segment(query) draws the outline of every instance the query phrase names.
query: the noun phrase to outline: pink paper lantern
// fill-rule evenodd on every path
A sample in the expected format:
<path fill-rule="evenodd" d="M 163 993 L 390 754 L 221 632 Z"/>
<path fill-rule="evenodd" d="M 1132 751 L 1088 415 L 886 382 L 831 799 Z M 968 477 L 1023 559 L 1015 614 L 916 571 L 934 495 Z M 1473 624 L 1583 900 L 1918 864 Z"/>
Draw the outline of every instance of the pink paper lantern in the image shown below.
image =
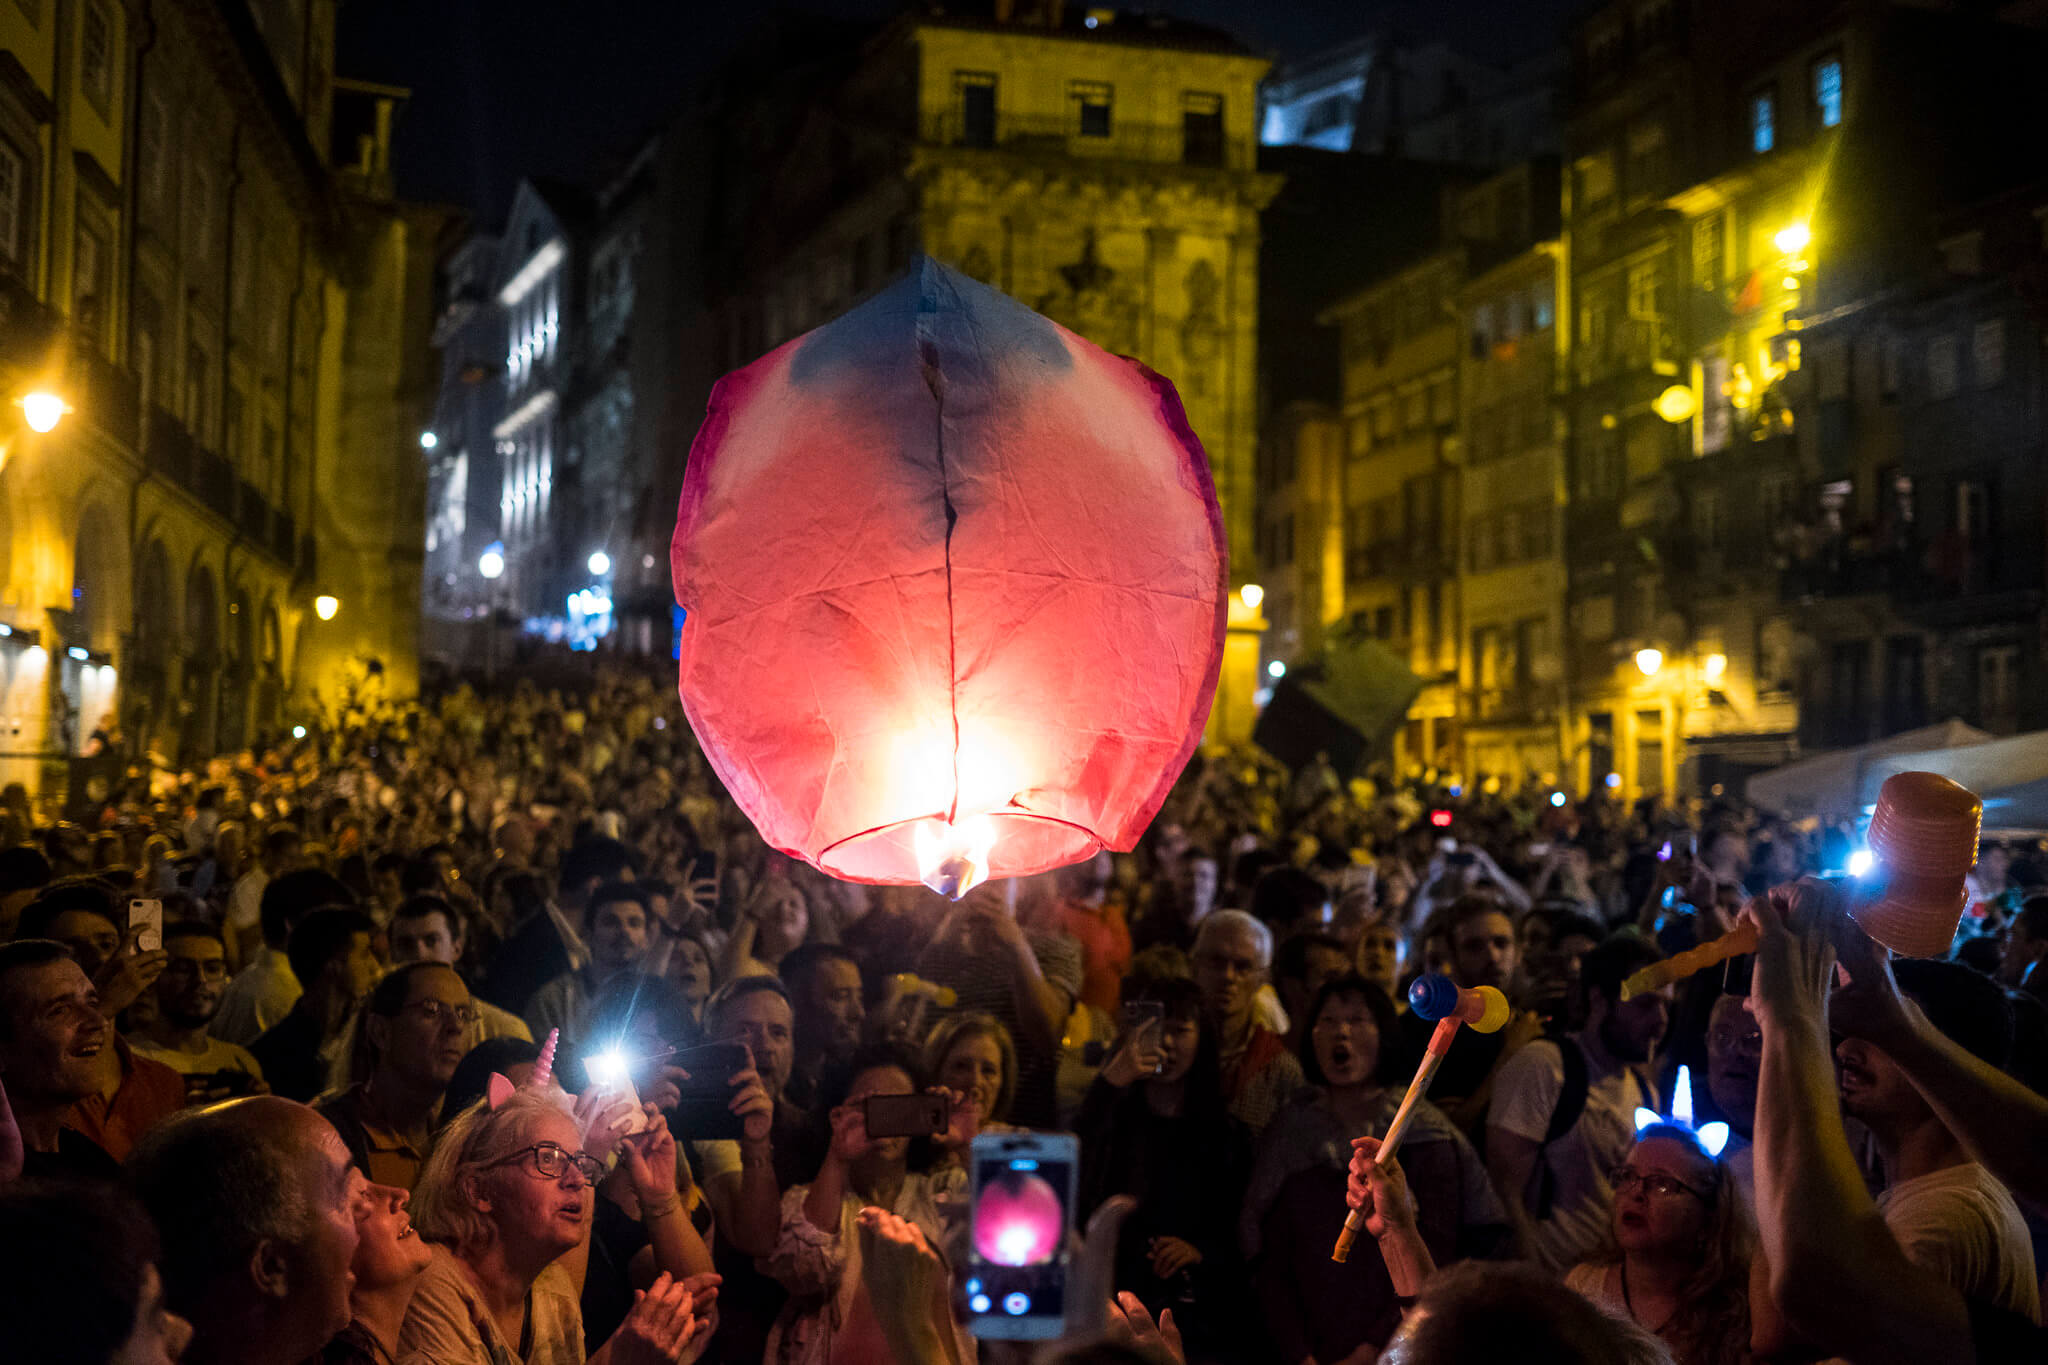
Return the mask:
<path fill-rule="evenodd" d="M 1112 356 L 991 289 L 927 260 L 875 298 L 720 380 L 690 455 L 671 556 L 681 606 L 680 693 L 693 728 L 721 780 L 770 844 L 842 879 L 931 885 L 956 896 L 983 876 L 1023 876 L 1135 844 L 1198 743 L 1214 694 L 1226 624 L 1226 545 L 1208 463 L 1170 383 L 1133 360 Z"/>

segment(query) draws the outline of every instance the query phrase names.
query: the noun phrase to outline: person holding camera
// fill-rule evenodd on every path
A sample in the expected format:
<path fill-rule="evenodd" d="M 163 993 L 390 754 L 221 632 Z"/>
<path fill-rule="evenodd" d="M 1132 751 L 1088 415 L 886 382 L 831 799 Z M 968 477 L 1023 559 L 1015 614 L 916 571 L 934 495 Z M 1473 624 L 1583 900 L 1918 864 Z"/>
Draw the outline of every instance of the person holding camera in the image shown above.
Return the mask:
<path fill-rule="evenodd" d="M 878 1099 L 919 1095 L 923 1087 L 913 1058 L 885 1045 L 862 1049 L 837 1084 L 823 1093 L 832 1142 L 812 1182 L 784 1191 L 780 1238 L 763 1267 L 791 1293 L 769 1337 L 764 1359 L 777 1365 L 826 1365 L 833 1361 L 891 1360 L 888 1335 L 863 1284 L 859 1227 L 862 1208 L 878 1207 L 914 1224 L 933 1248 L 945 1245 L 948 1208 L 965 1209 L 966 1172 L 949 1165 L 928 1174 L 910 1170 L 912 1137 L 870 1131 Z M 938 1277 L 926 1302 L 934 1330 L 958 1333 L 950 1309 L 950 1275 Z M 961 1359 L 973 1359 L 972 1342 L 963 1333 L 957 1337 Z M 961 1096 L 940 1090 L 948 1114 L 961 1106 Z"/>

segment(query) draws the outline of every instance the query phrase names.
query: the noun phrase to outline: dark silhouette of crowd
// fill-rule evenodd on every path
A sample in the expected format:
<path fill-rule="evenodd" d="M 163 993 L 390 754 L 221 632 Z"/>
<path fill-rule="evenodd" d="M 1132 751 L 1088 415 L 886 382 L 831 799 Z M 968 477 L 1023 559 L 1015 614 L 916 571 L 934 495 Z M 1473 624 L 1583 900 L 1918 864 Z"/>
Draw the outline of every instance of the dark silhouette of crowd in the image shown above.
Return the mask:
<path fill-rule="evenodd" d="M 690 1361 L 918 1365 L 1029 1358 L 1018 1344 L 975 1339 L 959 1281 L 977 1136 L 1062 1131 L 1078 1135 L 1077 1228 L 1061 1360 L 1361 1365 L 1365 1362 L 2040 1362 L 2048 1224 L 2048 856 L 2033 842 L 1986 843 L 1947 959 L 1890 959 L 1846 914 L 1852 830 L 1773 817 L 1720 798 L 1678 804 L 1434 774 L 1341 781 L 1320 764 L 1290 773 L 1250 748 L 1198 754 L 1138 848 L 946 901 L 923 889 L 842 884 L 768 848 L 714 779 L 665 678 L 598 668 L 400 707 L 353 700 L 310 734 L 183 771 L 137 763 L 97 804 L 44 811 L 13 787 L 0 806 L 0 1359 L 40 1362 L 332 1362 L 336 1365 L 649 1365 Z M 1508 1024 L 1460 1031 L 1390 1156 L 1379 1151 L 1435 1026 L 1408 1006 L 1407 985 L 1423 972 L 1507 994 Z M 1759 949 L 1671 986 L 1631 994 L 1630 974 L 1748 921 Z M 868 1132 L 869 1099 L 934 1095 L 935 1128 L 916 1138 Z M 1364 1228 L 1345 1262 L 1330 1253 L 1351 1211 Z"/>

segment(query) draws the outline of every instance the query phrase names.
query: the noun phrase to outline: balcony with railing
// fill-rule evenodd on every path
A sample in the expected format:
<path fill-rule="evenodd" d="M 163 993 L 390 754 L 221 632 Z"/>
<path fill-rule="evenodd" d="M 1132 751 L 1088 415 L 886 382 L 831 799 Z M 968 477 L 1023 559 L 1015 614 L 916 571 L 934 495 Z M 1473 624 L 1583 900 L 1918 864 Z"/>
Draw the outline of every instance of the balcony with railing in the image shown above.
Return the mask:
<path fill-rule="evenodd" d="M 143 460 L 150 471 L 191 496 L 212 512 L 234 525 L 257 550 L 289 568 L 309 572 L 312 558 L 311 537 L 301 537 L 292 515 L 269 500 L 256 485 L 240 477 L 230 461 L 206 447 L 165 409 L 149 406 Z"/>
<path fill-rule="evenodd" d="M 1631 317 L 1622 320 L 1597 341 L 1576 344 L 1570 354 L 1574 383 L 1583 386 L 1629 375 L 1677 373 L 1680 361 L 1677 332 L 1671 322 L 1665 318 Z"/>
<path fill-rule="evenodd" d="M 1084 133 L 1079 118 L 1072 115 L 1008 115 L 989 121 L 955 109 L 925 115 L 920 121 L 920 140 L 926 146 L 1002 152 L 1013 155 L 1061 160 L 1087 159 L 1181 165 L 1209 169 L 1251 169 L 1250 143 L 1223 135 L 1219 122 L 1192 117 L 1183 123 L 1155 124 L 1110 118 L 1105 134 Z"/>

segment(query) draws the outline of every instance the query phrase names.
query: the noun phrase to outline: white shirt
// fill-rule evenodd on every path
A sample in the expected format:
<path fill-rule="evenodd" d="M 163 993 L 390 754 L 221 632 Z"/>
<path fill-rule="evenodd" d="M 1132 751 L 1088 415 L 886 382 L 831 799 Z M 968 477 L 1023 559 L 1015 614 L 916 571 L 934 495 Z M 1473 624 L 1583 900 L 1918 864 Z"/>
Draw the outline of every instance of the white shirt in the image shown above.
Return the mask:
<path fill-rule="evenodd" d="M 1535 1224 L 1534 1258 L 1548 1271 L 1561 1275 L 1588 1257 L 1603 1239 L 1614 1196 L 1609 1176 L 1626 1158 L 1634 1142 L 1633 1110 L 1638 1106 L 1656 1107 L 1654 1098 L 1630 1067 L 1616 1074 L 1589 1079 L 1586 1103 L 1578 1122 L 1545 1149 L 1538 1164 L 1547 1166 L 1554 1186 L 1550 1214 Z M 1539 1042 L 1518 1050 L 1499 1070 L 1487 1125 L 1541 1144 L 1563 1089 L 1564 1067 L 1559 1047 Z M 1540 1170 L 1533 1172 L 1530 1192 L 1501 1191 L 1503 1199 L 1521 1198 L 1529 1208 Z"/>
<path fill-rule="evenodd" d="M 212 1037 L 246 1047 L 289 1012 L 303 991 L 290 966 L 286 954 L 267 946 L 226 985 L 218 1011 L 207 1029 Z"/>
<path fill-rule="evenodd" d="M 1939 1275 L 1962 1294 L 2026 1315 L 2030 1321 L 2040 1322 L 2039 1282 L 2028 1232 L 2016 1203 L 2004 1186 L 1981 1164 L 1968 1162 L 1891 1185 L 1875 1201 L 1895 1239 L 1911 1261 Z"/>
<path fill-rule="evenodd" d="M 268 874 L 259 865 L 243 875 L 235 884 L 231 893 L 225 919 L 228 927 L 239 930 L 260 928 L 261 899 L 270 879 Z"/>

